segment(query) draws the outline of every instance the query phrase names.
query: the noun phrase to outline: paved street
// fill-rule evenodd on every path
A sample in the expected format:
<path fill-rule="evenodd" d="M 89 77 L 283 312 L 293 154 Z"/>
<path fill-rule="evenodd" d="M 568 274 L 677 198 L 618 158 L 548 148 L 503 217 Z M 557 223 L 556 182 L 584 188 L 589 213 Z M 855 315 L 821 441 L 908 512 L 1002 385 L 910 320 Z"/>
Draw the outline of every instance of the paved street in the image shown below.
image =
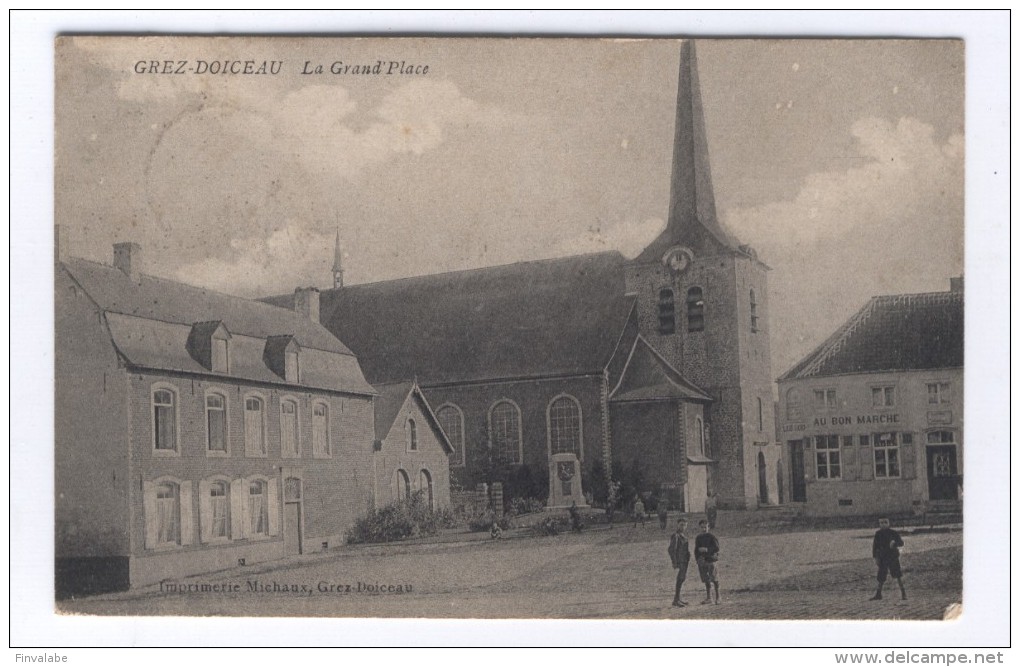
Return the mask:
<path fill-rule="evenodd" d="M 219 584 L 235 589 L 230 592 L 164 592 L 153 588 L 60 603 L 64 611 L 89 614 L 274 615 L 401 617 L 686 618 L 802 619 L 811 618 L 867 619 L 872 618 L 940 619 L 949 605 L 960 600 L 961 531 L 904 534 L 906 548 L 902 559 L 909 600 L 902 602 L 893 586 L 885 600 L 873 602 L 874 566 L 870 557 L 872 529 L 854 529 L 744 536 L 722 536 L 719 569 L 723 601 L 719 606 L 697 604 L 705 593 L 692 562 L 686 590 L 690 606 L 681 610 L 670 607 L 674 576 L 666 551 L 669 534 L 650 524 L 635 529 L 625 525 L 585 533 L 488 541 L 451 542 L 363 546 L 181 580 L 175 584 Z"/>

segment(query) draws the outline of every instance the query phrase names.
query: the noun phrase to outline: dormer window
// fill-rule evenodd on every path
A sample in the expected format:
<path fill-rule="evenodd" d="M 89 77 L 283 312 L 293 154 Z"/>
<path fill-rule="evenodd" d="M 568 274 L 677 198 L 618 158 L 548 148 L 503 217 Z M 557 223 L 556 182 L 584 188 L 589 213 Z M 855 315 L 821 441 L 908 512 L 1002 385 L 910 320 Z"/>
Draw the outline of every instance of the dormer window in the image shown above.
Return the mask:
<path fill-rule="evenodd" d="M 226 373 L 229 371 L 228 342 L 226 338 L 214 338 L 212 348 L 212 371 Z"/>
<path fill-rule="evenodd" d="M 187 347 L 189 355 L 206 369 L 212 372 L 225 374 L 229 372 L 229 348 L 231 335 L 221 320 L 195 323 L 188 337 Z"/>
<path fill-rule="evenodd" d="M 300 347 L 292 335 L 282 335 L 280 336 L 272 336 L 267 339 L 264 354 L 264 363 L 279 377 L 290 383 L 300 383 Z"/>
<path fill-rule="evenodd" d="M 287 351 L 285 361 L 285 379 L 289 382 L 299 382 L 299 356 L 296 349 Z"/>

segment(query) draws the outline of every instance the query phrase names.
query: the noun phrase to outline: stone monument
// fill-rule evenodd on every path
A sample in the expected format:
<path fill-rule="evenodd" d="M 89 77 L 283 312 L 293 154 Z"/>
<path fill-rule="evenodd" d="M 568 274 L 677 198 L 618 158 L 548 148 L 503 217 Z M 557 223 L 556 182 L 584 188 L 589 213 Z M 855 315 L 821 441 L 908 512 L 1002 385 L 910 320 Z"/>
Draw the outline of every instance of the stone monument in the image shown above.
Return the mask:
<path fill-rule="evenodd" d="M 561 453 L 552 455 L 550 462 L 550 492 L 548 504 L 548 508 L 564 508 L 576 503 L 579 508 L 587 506 L 582 490 L 580 462 L 574 453 Z"/>

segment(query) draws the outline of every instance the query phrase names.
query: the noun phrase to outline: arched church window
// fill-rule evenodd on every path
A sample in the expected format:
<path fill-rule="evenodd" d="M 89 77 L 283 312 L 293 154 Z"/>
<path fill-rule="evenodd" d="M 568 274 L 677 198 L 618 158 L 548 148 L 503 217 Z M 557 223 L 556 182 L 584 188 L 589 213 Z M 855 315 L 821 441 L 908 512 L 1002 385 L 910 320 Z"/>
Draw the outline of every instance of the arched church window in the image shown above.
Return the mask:
<path fill-rule="evenodd" d="M 686 301 L 687 305 L 688 331 L 695 332 L 704 330 L 704 299 L 702 287 L 691 287 L 687 292 L 687 297 Z"/>
<path fill-rule="evenodd" d="M 555 399 L 550 403 L 548 412 L 550 447 L 551 454 L 572 453 L 581 458 L 581 411 L 578 403 L 573 397 L 564 395 Z"/>
<path fill-rule="evenodd" d="M 437 418 L 443 430 L 446 434 L 454 451 L 450 458 L 450 466 L 465 466 L 464 430 L 463 415 L 458 407 L 449 404 L 442 407 L 436 412 Z"/>
<path fill-rule="evenodd" d="M 511 464 L 517 464 L 522 462 L 521 439 L 521 423 L 520 412 L 517 406 L 509 400 L 503 400 L 496 403 L 491 409 L 489 415 L 489 429 L 493 460 L 498 463 Z"/>
<path fill-rule="evenodd" d="M 674 294 L 671 289 L 666 288 L 660 290 L 658 303 L 659 333 L 662 335 L 669 335 L 675 333 L 675 313 Z"/>

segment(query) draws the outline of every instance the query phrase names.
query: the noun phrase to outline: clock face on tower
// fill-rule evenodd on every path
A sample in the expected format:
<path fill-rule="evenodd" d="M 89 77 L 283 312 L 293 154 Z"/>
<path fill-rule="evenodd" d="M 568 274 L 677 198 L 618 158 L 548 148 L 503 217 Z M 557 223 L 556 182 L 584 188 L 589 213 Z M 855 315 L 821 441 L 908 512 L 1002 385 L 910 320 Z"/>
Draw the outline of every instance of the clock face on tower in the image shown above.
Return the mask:
<path fill-rule="evenodd" d="M 667 267 L 675 274 L 683 273 L 690 265 L 693 259 L 693 254 L 691 250 L 682 246 L 675 246 L 667 251 L 663 257 L 663 264 Z"/>

